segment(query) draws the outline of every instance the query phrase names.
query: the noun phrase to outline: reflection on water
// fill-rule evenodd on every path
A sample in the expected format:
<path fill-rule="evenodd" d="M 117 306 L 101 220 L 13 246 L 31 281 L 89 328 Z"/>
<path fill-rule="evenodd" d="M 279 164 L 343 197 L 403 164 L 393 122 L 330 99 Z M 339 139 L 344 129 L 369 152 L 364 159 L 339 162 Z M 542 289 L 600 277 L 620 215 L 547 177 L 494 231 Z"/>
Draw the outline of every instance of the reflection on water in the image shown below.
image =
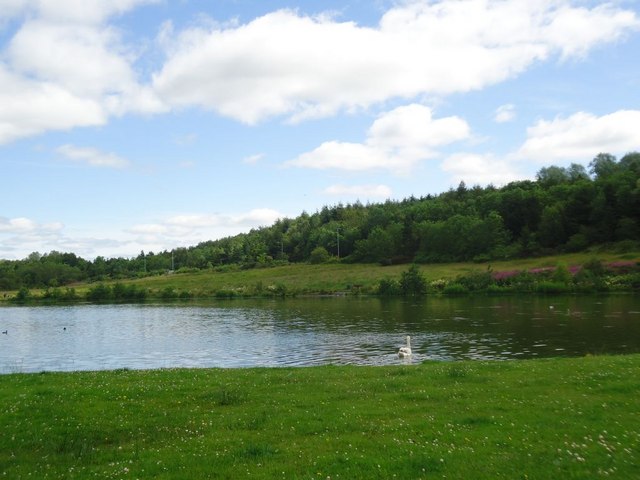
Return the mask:
<path fill-rule="evenodd" d="M 513 297 L 430 298 L 425 300 L 384 300 L 372 298 L 326 298 L 279 300 L 238 300 L 208 304 L 71 306 L 67 307 L 0 307 L 0 330 L 8 332 L 0 336 L 0 373 L 128 368 L 302 366 L 333 364 L 382 365 L 421 362 L 425 360 L 483 359 L 515 359 L 554 356 L 574 356 L 587 354 L 640 352 L 640 299 L 635 296 L 579 297 Z M 411 335 L 414 355 L 409 359 L 398 359 L 397 352 L 407 334 Z"/>

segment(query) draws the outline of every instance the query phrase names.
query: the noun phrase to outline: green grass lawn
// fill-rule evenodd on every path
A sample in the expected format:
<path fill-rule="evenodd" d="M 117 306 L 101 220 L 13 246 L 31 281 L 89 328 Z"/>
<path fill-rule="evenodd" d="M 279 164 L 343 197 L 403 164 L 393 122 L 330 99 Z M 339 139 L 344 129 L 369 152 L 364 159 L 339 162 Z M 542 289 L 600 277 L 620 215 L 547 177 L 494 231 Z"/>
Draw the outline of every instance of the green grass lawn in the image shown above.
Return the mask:
<path fill-rule="evenodd" d="M 640 478 L 640 355 L 503 362 L 448 362 L 389 367 L 332 367 L 257 369 L 216 369 L 17 374 L 0 376 L 0 477 L 9 479 L 44 478 L 203 479 L 209 478 L 360 479 L 417 478 L 480 479 L 549 479 Z"/>

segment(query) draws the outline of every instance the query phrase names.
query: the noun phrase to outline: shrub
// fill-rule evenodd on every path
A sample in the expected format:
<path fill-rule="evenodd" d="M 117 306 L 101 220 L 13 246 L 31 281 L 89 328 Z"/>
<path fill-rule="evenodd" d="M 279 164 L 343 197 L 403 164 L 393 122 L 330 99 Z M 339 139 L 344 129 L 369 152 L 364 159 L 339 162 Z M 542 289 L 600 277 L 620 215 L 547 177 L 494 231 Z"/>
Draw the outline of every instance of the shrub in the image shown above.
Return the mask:
<path fill-rule="evenodd" d="M 552 275 L 552 280 L 557 283 L 561 283 L 566 285 L 572 282 L 572 276 L 567 266 L 563 264 L 559 264 L 555 270 Z"/>
<path fill-rule="evenodd" d="M 402 273 L 400 281 L 400 290 L 403 295 L 408 296 L 410 295 L 415 296 L 424 295 L 427 290 L 427 284 L 417 265 L 414 264 L 406 271 Z"/>
<path fill-rule="evenodd" d="M 28 300 L 31 296 L 31 292 L 28 288 L 23 286 L 18 291 L 13 299 L 14 301 L 19 302 L 24 302 Z"/>
<path fill-rule="evenodd" d="M 285 297 L 287 293 L 287 286 L 281 283 L 277 283 L 274 287 L 272 291 L 275 296 L 284 297 Z"/>
<path fill-rule="evenodd" d="M 112 291 L 110 287 L 101 283 L 91 288 L 87 291 L 86 296 L 87 300 L 95 302 L 98 302 L 110 300 L 112 297 Z"/>
<path fill-rule="evenodd" d="M 326 249 L 322 246 L 318 246 L 311 252 L 310 257 L 310 263 L 315 264 L 327 263 L 330 258 L 330 255 Z"/>
<path fill-rule="evenodd" d="M 379 280 L 377 291 L 378 295 L 389 296 L 394 296 L 400 294 L 400 287 L 397 281 L 390 279 L 385 279 Z"/>
<path fill-rule="evenodd" d="M 188 300 L 192 298 L 193 298 L 193 294 L 191 292 L 187 291 L 183 291 L 179 294 L 179 298 L 182 300 Z"/>
<path fill-rule="evenodd" d="M 595 258 L 592 258 L 582 266 L 582 270 L 581 271 L 585 272 L 589 272 L 595 276 L 599 277 L 603 276 L 606 272 L 604 266 L 601 261 Z"/>
<path fill-rule="evenodd" d="M 569 239 L 565 245 L 566 250 L 570 252 L 579 252 L 584 250 L 588 247 L 589 243 L 587 238 L 584 234 L 580 233 L 575 233 L 577 234 L 572 235 Z"/>
<path fill-rule="evenodd" d="M 140 301 L 145 299 L 147 294 L 146 290 L 139 288 L 132 284 L 126 285 L 120 283 L 116 283 L 112 288 L 112 295 L 113 299 L 118 300 L 133 300 Z"/>
<path fill-rule="evenodd" d="M 52 289 L 48 289 L 44 292 L 43 297 L 44 299 L 56 302 L 68 302 L 77 300 L 78 296 L 74 288 L 67 288 L 63 291 L 58 288 L 54 288 Z"/>
<path fill-rule="evenodd" d="M 169 286 L 167 286 L 161 291 L 160 295 L 163 300 L 168 300 L 177 298 L 178 296 L 177 292 L 175 291 L 173 287 Z"/>
<path fill-rule="evenodd" d="M 234 290 L 226 289 L 222 289 L 215 292 L 216 299 L 217 298 L 224 299 L 228 299 L 233 298 L 238 296 L 236 292 Z"/>
<path fill-rule="evenodd" d="M 536 290 L 538 293 L 553 294 L 562 293 L 566 293 L 570 291 L 570 287 L 565 283 L 554 281 L 545 281 L 547 280 L 539 282 L 536 286 Z"/>
<path fill-rule="evenodd" d="M 492 272 L 487 270 L 488 271 L 483 271 L 471 272 L 466 275 L 460 276 L 456 279 L 456 283 L 463 285 L 467 290 L 472 291 L 478 291 L 485 290 L 493 283 Z"/>

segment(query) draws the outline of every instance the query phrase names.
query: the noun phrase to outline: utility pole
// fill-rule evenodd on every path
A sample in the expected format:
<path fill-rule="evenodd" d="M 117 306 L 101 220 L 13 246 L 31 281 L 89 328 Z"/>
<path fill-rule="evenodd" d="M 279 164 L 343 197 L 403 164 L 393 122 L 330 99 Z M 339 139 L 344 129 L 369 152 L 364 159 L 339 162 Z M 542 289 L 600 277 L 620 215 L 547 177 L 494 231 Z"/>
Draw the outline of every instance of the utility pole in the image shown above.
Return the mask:
<path fill-rule="evenodd" d="M 338 226 L 336 230 L 337 242 L 337 255 L 338 261 L 340 258 L 340 251 L 339 234 L 339 228 Z"/>

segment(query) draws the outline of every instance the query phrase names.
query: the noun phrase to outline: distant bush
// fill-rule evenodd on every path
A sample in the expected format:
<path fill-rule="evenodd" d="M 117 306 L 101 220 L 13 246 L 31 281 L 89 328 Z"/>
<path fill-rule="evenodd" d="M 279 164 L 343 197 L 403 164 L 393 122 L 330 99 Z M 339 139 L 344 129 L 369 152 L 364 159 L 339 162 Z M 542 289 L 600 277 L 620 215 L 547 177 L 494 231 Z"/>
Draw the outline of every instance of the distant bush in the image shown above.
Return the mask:
<path fill-rule="evenodd" d="M 330 258 L 329 252 L 323 246 L 318 246 L 311 252 L 309 260 L 311 264 L 320 264 L 328 262 Z"/>
<path fill-rule="evenodd" d="M 191 292 L 187 291 L 182 291 L 179 296 L 180 299 L 183 300 L 187 300 L 193 298 L 194 295 Z"/>
<path fill-rule="evenodd" d="M 25 287 L 21 287 L 13 298 L 12 300 L 19 303 L 25 302 L 31 298 L 31 293 L 29 289 Z"/>
<path fill-rule="evenodd" d="M 112 288 L 112 296 L 114 300 L 121 300 L 140 301 L 145 299 L 147 294 L 146 290 L 137 287 L 133 284 L 126 285 L 119 283 L 115 283 Z"/>
<path fill-rule="evenodd" d="M 455 282 L 465 287 L 469 291 L 482 291 L 487 289 L 493 282 L 492 275 L 490 271 L 476 271 L 457 277 Z"/>
<path fill-rule="evenodd" d="M 215 292 L 215 297 L 221 299 L 228 299 L 233 298 L 238 295 L 232 290 L 224 289 Z"/>
<path fill-rule="evenodd" d="M 86 295 L 87 300 L 94 302 L 119 301 L 141 301 L 145 299 L 147 295 L 147 291 L 132 284 L 128 285 L 117 283 L 112 286 L 103 284 L 99 284 L 89 289 Z"/>
<path fill-rule="evenodd" d="M 572 282 L 573 278 L 566 265 L 560 263 L 556 268 L 552 275 L 552 280 L 555 282 L 567 285 Z"/>
<path fill-rule="evenodd" d="M 169 286 L 167 286 L 160 292 L 160 296 L 163 300 L 167 300 L 174 299 L 178 297 L 178 293 L 175 291 L 173 287 Z"/>
<path fill-rule="evenodd" d="M 277 297 L 284 297 L 288 294 L 288 290 L 285 284 L 281 283 L 276 283 L 278 284 L 268 286 L 267 289 L 270 294 Z"/>
<path fill-rule="evenodd" d="M 400 295 L 400 286 L 398 282 L 392 279 L 385 278 L 380 280 L 378 284 L 377 290 L 377 294 L 383 296 L 395 296 Z"/>
<path fill-rule="evenodd" d="M 88 301 L 95 302 L 100 302 L 107 301 L 112 299 L 112 291 L 110 287 L 101 283 L 87 290 L 86 297 Z"/>
<path fill-rule="evenodd" d="M 202 270 L 200 268 L 190 267 L 181 267 L 175 272 L 180 274 L 185 273 L 198 273 Z"/>
<path fill-rule="evenodd" d="M 553 294 L 566 293 L 571 291 L 571 287 L 565 283 L 554 281 L 549 281 L 545 280 L 540 282 L 536 285 L 536 292 L 540 293 L 549 294 Z"/>
<path fill-rule="evenodd" d="M 54 302 L 70 302 L 78 300 L 79 298 L 74 288 L 67 288 L 63 290 L 56 288 L 44 290 L 43 299 Z"/>
<path fill-rule="evenodd" d="M 406 271 L 402 272 L 399 285 L 401 294 L 407 296 L 418 296 L 426 294 L 427 290 L 427 283 L 418 266 L 414 264 Z"/>

